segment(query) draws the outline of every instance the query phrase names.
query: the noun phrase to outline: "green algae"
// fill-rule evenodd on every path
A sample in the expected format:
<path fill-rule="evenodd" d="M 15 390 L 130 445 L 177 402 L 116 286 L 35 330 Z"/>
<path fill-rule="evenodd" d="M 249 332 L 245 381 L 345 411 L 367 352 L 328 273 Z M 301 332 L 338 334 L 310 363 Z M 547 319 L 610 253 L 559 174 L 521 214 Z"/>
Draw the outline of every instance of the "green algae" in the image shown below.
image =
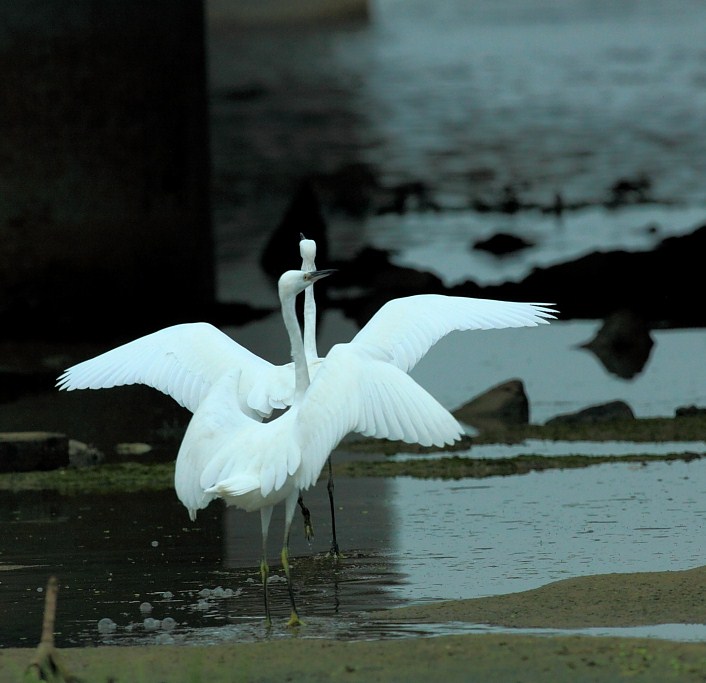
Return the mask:
<path fill-rule="evenodd" d="M 380 461 L 356 461 L 335 463 L 335 476 L 360 477 L 389 477 L 400 476 L 451 479 L 520 475 L 533 471 L 587 467 L 607 463 L 631 463 L 646 464 L 659 461 L 689 461 L 706 457 L 696 453 L 675 453 L 661 455 L 645 454 L 586 456 L 582 455 L 550 456 L 523 455 L 501 459 L 474 459 L 451 456 L 432 460 L 422 459 L 402 462 Z M 173 487 L 174 463 L 143 464 L 130 462 L 78 469 L 67 468 L 50 471 L 0 474 L 0 491 L 23 491 L 54 490 L 63 495 L 78 495 L 165 490 Z"/>
<path fill-rule="evenodd" d="M 536 439 L 570 441 L 623 441 L 646 442 L 687 441 L 706 441 L 706 416 L 698 415 L 670 418 L 648 418 L 617 420 L 600 422 L 558 423 L 546 425 L 532 425 L 514 426 L 504 429 L 485 432 L 473 438 L 474 443 L 482 444 L 493 443 L 514 443 L 529 439 Z"/>
<path fill-rule="evenodd" d="M 0 475 L 0 491 L 21 491 L 54 490 L 64 495 L 77 495 L 164 490 L 173 487 L 174 471 L 174 463 L 145 464 L 130 462 L 116 464 L 110 464 L 81 468 L 64 468 L 48 471 L 8 473 Z"/>
<path fill-rule="evenodd" d="M 453 445 L 440 448 L 375 439 L 354 438 L 346 441 L 342 447 L 345 451 L 383 455 L 393 455 L 400 452 L 421 454 L 467 450 L 474 444 L 519 443 L 528 439 L 572 441 L 629 441 L 643 443 L 693 441 L 706 441 L 706 416 L 696 415 L 671 418 L 650 418 L 599 423 L 515 426 L 470 437 L 465 436 Z M 469 477 L 507 476 L 550 469 L 577 468 L 612 462 L 641 463 L 678 460 L 687 462 L 704 456 L 696 453 L 675 453 L 664 455 L 645 454 L 588 456 L 582 455 L 540 456 L 530 454 L 501 459 L 474 459 L 450 456 L 432 460 L 424 459 L 396 462 L 372 460 L 335 463 L 336 476 L 402 476 L 455 479 Z M 174 462 L 150 463 L 125 462 L 81 468 L 63 468 L 58 470 L 0 474 L 0 490 L 10 491 L 55 490 L 64 495 L 166 490 L 173 486 Z"/>
<path fill-rule="evenodd" d="M 507 476 L 525 474 L 531 471 L 540 471 L 552 469 L 561 469 L 582 468 L 605 463 L 631 463 L 646 464 L 659 461 L 690 461 L 706 457 L 702 454 L 690 453 L 663 454 L 641 454 L 588 456 L 582 455 L 548 456 L 522 455 L 510 458 L 494 459 L 475 459 L 453 456 L 430 460 L 420 459 L 401 462 L 381 461 L 355 461 L 335 464 L 335 472 L 337 476 L 368 476 L 383 477 L 406 476 L 418 478 L 458 479 L 465 478 L 483 478 L 493 476 Z"/>
<path fill-rule="evenodd" d="M 519 443 L 529 439 L 567 441 L 628 441 L 641 443 L 656 442 L 706 441 L 706 416 L 699 415 L 670 418 L 648 418 L 617 420 L 601 422 L 557 423 L 546 425 L 512 425 L 482 432 L 472 437 L 466 436 L 452 445 L 439 448 L 435 447 L 424 447 L 414 444 L 355 437 L 346 443 L 346 450 L 394 455 L 401 452 L 421 454 L 442 451 L 451 452 L 468 449 L 474 444 Z"/>

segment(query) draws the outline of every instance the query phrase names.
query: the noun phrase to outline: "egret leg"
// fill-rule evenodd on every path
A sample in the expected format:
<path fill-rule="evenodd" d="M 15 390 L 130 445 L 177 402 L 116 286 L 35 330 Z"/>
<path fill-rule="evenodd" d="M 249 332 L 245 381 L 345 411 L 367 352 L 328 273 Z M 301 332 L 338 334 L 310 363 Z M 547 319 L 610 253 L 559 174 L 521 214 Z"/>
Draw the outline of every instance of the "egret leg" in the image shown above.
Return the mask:
<path fill-rule="evenodd" d="M 288 591 L 291 605 L 291 614 L 287 625 L 291 627 L 298 626 L 302 624 L 297 613 L 292 584 L 290 567 L 289 562 L 289 553 L 288 548 L 290 529 L 295 509 L 298 499 L 298 492 L 294 491 L 286 500 L 285 507 L 285 519 L 284 540 L 281 555 L 282 564 L 286 575 Z"/>
<path fill-rule="evenodd" d="M 328 457 L 328 468 L 329 476 L 327 485 L 330 507 L 331 516 L 332 538 L 330 553 L 331 556 L 336 559 L 342 558 L 337 541 L 335 517 L 334 490 L 334 484 L 331 457 Z"/>
<path fill-rule="evenodd" d="M 266 619 L 266 624 L 269 628 L 272 623 L 269 602 L 267 581 L 268 583 L 269 568 L 267 562 L 267 543 L 268 531 L 273 509 L 272 506 L 261 508 L 262 550 L 262 557 L 260 565 L 260 571 L 263 588 L 264 600 Z"/>
<path fill-rule="evenodd" d="M 311 519 L 310 512 L 308 508 L 304 503 L 303 498 L 300 493 L 297 502 L 301 510 L 304 520 L 304 528 L 305 536 L 307 541 L 311 541 L 314 535 L 313 531 L 313 527 L 311 523 Z"/>

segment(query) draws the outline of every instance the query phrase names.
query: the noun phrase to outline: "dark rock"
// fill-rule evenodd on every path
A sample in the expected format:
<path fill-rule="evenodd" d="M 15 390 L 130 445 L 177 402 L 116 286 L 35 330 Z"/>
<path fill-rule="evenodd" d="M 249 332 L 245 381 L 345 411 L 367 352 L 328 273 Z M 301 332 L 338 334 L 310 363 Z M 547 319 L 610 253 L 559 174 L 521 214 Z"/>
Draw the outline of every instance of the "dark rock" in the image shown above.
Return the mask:
<path fill-rule="evenodd" d="M 649 328 L 642 317 L 629 310 L 621 310 L 610 314 L 605 320 L 593 339 L 581 345 L 595 354 L 608 371 L 624 379 L 630 379 L 642 371 L 648 359 L 654 343 L 651 337 Z"/>
<path fill-rule="evenodd" d="M 503 256 L 535 245 L 534 243 L 517 236 L 505 233 L 498 233 L 485 240 L 476 241 L 472 246 L 472 249 L 486 251 L 497 256 Z"/>
<path fill-rule="evenodd" d="M 286 271 L 301 266 L 301 258 L 299 250 L 300 234 L 317 242 L 317 263 L 326 264 L 328 260 L 327 226 L 322 214 L 320 203 L 311 183 L 307 180 L 297 190 L 279 225 L 273 232 L 265 247 L 261 259 L 261 265 L 266 274 L 275 281 Z"/>
<path fill-rule="evenodd" d="M 634 178 L 622 178 L 615 182 L 610 188 L 611 196 L 606 205 L 612 207 L 624 206 L 628 204 L 643 203 L 649 200 L 649 191 L 652 185 L 651 181 L 646 175 L 642 174 Z"/>
<path fill-rule="evenodd" d="M 529 424 L 529 404 L 522 380 L 516 379 L 511 379 L 494 387 L 479 395 L 453 412 L 454 416 L 461 421 L 483 431 L 498 429 L 504 427 Z"/>
<path fill-rule="evenodd" d="M 634 420 L 635 416 L 632 410 L 624 401 L 618 400 L 588 407 L 577 412 L 559 415 L 547 421 L 545 425 L 562 424 L 591 424 L 623 420 Z"/>
<path fill-rule="evenodd" d="M 71 439 L 68 444 L 69 459 L 71 467 L 88 467 L 97 465 L 104 461 L 105 457 L 103 453 L 98 449 L 90 445 Z"/>
<path fill-rule="evenodd" d="M 706 415 L 706 407 L 698 407 L 694 405 L 678 407 L 675 412 L 675 417 L 696 417 Z"/>
<path fill-rule="evenodd" d="M 63 434 L 47 432 L 7 432 L 0 434 L 0 472 L 17 472 L 50 470 L 69 465 L 69 445 L 68 438 Z"/>
<path fill-rule="evenodd" d="M 665 238 L 654 250 L 632 253 L 620 250 L 609 252 L 595 252 L 571 261 L 542 269 L 536 269 L 521 281 L 482 287 L 470 281 L 446 290 L 446 294 L 509 300 L 543 301 L 556 303 L 563 318 L 601 319 L 614 310 L 629 309 L 644 319 L 650 327 L 686 326 L 706 326 L 706 308 L 693 305 L 693 299 L 688 293 L 701 291 L 703 287 L 703 255 L 706 251 L 706 224 L 688 235 Z"/>

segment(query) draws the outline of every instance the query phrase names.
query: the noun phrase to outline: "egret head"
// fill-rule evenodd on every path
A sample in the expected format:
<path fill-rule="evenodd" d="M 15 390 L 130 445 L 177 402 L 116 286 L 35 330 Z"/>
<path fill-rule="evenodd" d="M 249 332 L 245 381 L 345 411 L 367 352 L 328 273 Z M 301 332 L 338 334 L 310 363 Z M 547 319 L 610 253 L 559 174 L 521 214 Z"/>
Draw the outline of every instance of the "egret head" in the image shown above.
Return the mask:
<path fill-rule="evenodd" d="M 285 272 L 280 278 L 278 284 L 279 293 L 282 300 L 286 298 L 295 296 L 317 281 L 334 273 L 335 270 L 316 270 L 312 271 L 292 270 Z"/>
<path fill-rule="evenodd" d="M 313 240 L 306 239 L 304 235 L 300 233 L 300 254 L 302 258 L 302 270 L 315 270 L 316 242 Z"/>

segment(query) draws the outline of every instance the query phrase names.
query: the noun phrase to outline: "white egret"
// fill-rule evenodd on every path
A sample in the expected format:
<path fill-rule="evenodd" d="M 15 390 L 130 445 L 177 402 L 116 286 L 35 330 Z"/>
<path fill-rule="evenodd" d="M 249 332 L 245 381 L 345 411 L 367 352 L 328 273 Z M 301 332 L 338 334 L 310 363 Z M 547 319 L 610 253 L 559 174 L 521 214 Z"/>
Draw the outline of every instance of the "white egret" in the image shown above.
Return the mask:
<path fill-rule="evenodd" d="M 253 420 L 240 410 L 239 392 L 242 370 L 238 368 L 225 372 L 197 408 L 188 426 L 178 454 L 175 475 L 175 491 L 192 518 L 215 497 L 247 511 L 260 510 L 263 545 L 261 568 L 267 622 L 271 622 L 268 595 L 267 537 L 273 506 L 285 501 L 285 525 L 281 558 L 287 581 L 292 610 L 289 625 L 299 624 L 292 587 L 288 555 L 289 532 L 299 493 L 315 484 L 329 455 L 345 435 L 354 431 L 386 438 L 439 445 L 449 444 L 461 437 L 462 429 L 453 416 L 406 374 L 392 364 L 377 350 L 352 343 L 336 345 L 322 362 L 314 380 L 310 383 L 302 336 L 295 310 L 295 295 L 332 271 L 288 271 L 280 278 L 279 287 L 283 319 L 289 336 L 295 373 L 295 389 L 291 409 L 275 419 L 264 423 Z"/>
<path fill-rule="evenodd" d="M 293 349 L 294 365 L 275 366 L 251 353 L 207 323 L 177 325 L 143 337 L 65 370 L 57 382 L 61 389 L 105 388 L 132 383 L 147 384 L 169 395 L 192 411 L 198 411 L 189 425 L 189 455 L 181 447 L 175 477 L 176 492 L 192 516 L 218 495 L 246 509 L 262 509 L 263 526 L 270 513 L 264 511 L 267 505 L 286 499 L 289 523 L 300 491 L 314 484 L 328 456 L 344 435 L 352 431 L 372 436 L 438 446 L 452 442 L 462 431 L 455 419 L 406 374 L 436 342 L 451 331 L 535 326 L 555 317 L 550 305 L 486 300 L 438 295 L 416 295 L 387 302 L 349 343 L 335 346 L 323 362 L 316 360 L 317 376 L 298 407 L 270 423 L 260 424 L 257 420 L 296 401 L 296 376 L 307 374 L 306 384 L 309 374 L 294 308 L 294 294 L 280 286 L 283 312 Z M 255 461 L 262 472 L 259 495 L 244 489 L 236 469 L 243 463 L 252 468 Z M 244 443 L 252 447 L 248 456 L 238 447 L 238 457 L 229 464 L 229 454 L 244 434 L 269 434 Z M 277 451 L 277 434 L 289 441 Z M 260 458 L 256 447 L 273 462 Z M 253 500 L 265 507 L 253 507 Z"/>
<path fill-rule="evenodd" d="M 305 353 L 310 373 L 315 372 L 321 362 L 318 352 L 316 337 L 317 313 L 313 286 L 306 288 L 304 295 L 304 308 L 303 312 L 304 324 L 303 329 Z M 340 555 L 336 532 L 333 470 L 330 456 L 327 461 L 328 471 L 327 489 L 330 509 L 332 538 L 330 553 L 333 558 L 338 559 Z M 304 235 L 300 233 L 300 254 L 302 258 L 302 271 L 312 271 L 316 270 L 315 260 L 316 256 L 316 241 L 306 239 Z M 304 517 L 305 533 L 307 540 L 312 539 L 313 533 L 309 511 L 300 494 L 298 502 Z"/>

